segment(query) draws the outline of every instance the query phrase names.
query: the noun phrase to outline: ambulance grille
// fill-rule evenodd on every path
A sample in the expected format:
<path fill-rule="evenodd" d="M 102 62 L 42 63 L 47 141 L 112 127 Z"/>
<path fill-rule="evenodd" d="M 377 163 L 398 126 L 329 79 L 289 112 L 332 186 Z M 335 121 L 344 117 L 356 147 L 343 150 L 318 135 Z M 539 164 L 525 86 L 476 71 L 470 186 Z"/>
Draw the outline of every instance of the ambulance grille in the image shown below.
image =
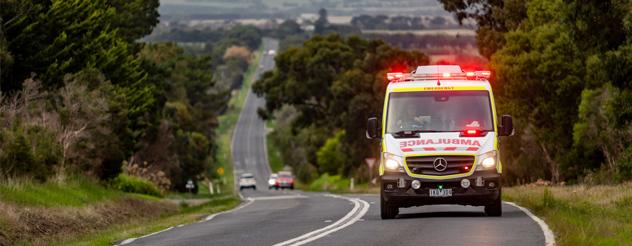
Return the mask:
<path fill-rule="evenodd" d="M 406 157 L 406 164 L 411 172 L 415 174 L 426 175 L 443 176 L 447 175 L 467 173 L 471 171 L 475 160 L 474 156 L 418 156 L 414 157 Z M 444 158 L 447 162 L 447 167 L 444 171 L 439 171 L 435 170 L 434 165 L 435 160 L 439 158 Z"/>

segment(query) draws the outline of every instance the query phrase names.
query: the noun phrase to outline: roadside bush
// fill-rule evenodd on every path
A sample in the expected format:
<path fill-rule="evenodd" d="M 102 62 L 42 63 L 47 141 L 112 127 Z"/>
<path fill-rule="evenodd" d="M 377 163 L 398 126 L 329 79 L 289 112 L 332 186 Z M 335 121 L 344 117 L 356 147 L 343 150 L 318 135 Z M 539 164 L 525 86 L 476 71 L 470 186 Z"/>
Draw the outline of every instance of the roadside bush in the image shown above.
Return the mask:
<path fill-rule="evenodd" d="M 350 184 L 350 180 L 343 178 L 339 175 L 329 175 L 325 173 L 317 179 L 310 185 L 310 189 L 315 191 L 319 190 L 328 191 L 339 191 L 348 188 Z"/>
<path fill-rule="evenodd" d="M 115 178 L 110 181 L 111 186 L 116 189 L 120 190 L 124 192 L 133 193 L 144 194 L 159 197 L 163 196 L 162 192 L 151 182 L 147 180 L 137 177 L 120 174 Z"/>
<path fill-rule="evenodd" d="M 319 171 L 322 173 L 327 173 L 333 175 L 340 173 L 344 162 L 346 158 L 342 149 L 341 139 L 344 137 L 344 131 L 340 131 L 332 137 L 327 140 L 324 145 L 320 148 L 316 154 Z"/>
<path fill-rule="evenodd" d="M 56 143 L 55 136 L 44 128 L 37 126 L 17 126 L 11 129 L 4 129 L 0 130 L 0 175 L 4 178 L 23 176 L 28 176 L 40 181 L 44 181 L 53 174 L 54 167 L 60 163 L 61 159 L 61 147 Z"/>
<path fill-rule="evenodd" d="M 632 180 L 632 145 L 629 145 L 622 154 L 622 157 L 619 159 L 617 169 L 617 178 L 621 181 L 628 180 Z"/>

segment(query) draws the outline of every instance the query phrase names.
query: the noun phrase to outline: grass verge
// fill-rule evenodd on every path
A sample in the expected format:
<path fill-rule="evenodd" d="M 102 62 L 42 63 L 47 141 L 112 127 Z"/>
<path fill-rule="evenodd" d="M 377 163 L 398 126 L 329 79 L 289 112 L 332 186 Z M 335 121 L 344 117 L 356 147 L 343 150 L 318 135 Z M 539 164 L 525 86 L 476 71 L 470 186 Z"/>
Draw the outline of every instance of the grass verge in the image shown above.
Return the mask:
<path fill-rule="evenodd" d="M 219 125 L 216 131 L 218 138 L 218 153 L 217 151 L 218 167 L 224 168 L 223 190 L 230 193 L 234 193 L 234 183 L 233 168 L 231 154 L 231 141 L 233 132 L 244 104 L 250 88 L 255 78 L 255 73 L 263 51 L 261 47 L 254 55 L 255 57 L 244 76 L 244 80 L 241 89 L 234 93 L 229 102 L 227 111 L 219 117 Z"/>
<path fill-rule="evenodd" d="M 40 245 L 55 244 L 60 240 L 73 238 L 106 229 L 114 225 L 137 219 L 150 219 L 177 212 L 179 209 L 177 204 L 146 195 L 126 193 L 101 185 L 97 182 L 81 177 L 71 177 L 64 181 L 40 183 L 29 180 L 5 180 L 0 183 L 0 245 Z"/>
<path fill-rule="evenodd" d="M 297 188 L 305 191 L 318 192 L 345 193 L 366 193 L 379 194 L 379 186 L 367 183 L 354 183 L 354 189 L 350 189 L 351 179 L 342 177 L 339 175 L 332 175 L 324 174 L 309 184 L 297 183 Z"/>
<path fill-rule="evenodd" d="M 61 183 L 50 182 L 41 184 L 30 180 L 5 180 L 0 185 L 0 201 L 11 203 L 22 206 L 64 207 L 80 207 L 96 203 L 101 201 L 110 200 L 123 197 L 124 193 L 116 190 L 106 189 L 103 186 L 91 181 L 79 177 L 70 179 L 65 182 Z"/>
<path fill-rule="evenodd" d="M 556 244 L 561 245 L 628 245 L 632 240 L 632 183 L 613 186 L 563 186 L 555 187 L 529 186 L 509 187 L 503 189 L 503 199 L 515 202 L 527 208 L 546 221 L 556 235 Z"/>
<path fill-rule="evenodd" d="M 112 243 L 129 238 L 137 237 L 168 228 L 175 225 L 188 224 L 198 221 L 205 216 L 211 214 L 231 209 L 240 203 L 239 199 L 233 196 L 226 196 L 225 198 L 213 200 L 202 205 L 182 208 L 177 214 L 170 214 L 157 219 L 137 219 L 121 225 L 116 225 L 112 227 L 94 234 L 88 235 L 72 240 L 61 241 L 59 245 L 112 245 Z"/>

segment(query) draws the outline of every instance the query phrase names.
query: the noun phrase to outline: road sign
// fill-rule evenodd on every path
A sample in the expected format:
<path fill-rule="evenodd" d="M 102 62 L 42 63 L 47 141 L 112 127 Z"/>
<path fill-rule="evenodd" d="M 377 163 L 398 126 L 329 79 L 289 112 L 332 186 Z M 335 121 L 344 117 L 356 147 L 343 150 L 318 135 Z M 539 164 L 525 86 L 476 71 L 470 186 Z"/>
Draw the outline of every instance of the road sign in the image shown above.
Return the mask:
<path fill-rule="evenodd" d="M 376 161 L 376 158 L 366 158 L 365 161 L 369 168 L 369 169 L 373 169 L 373 167 Z"/>
<path fill-rule="evenodd" d="M 225 171 L 223 167 L 219 167 L 216 171 L 217 171 L 217 173 L 221 176 L 223 176 Z"/>
<path fill-rule="evenodd" d="M 192 180 L 188 180 L 185 187 L 188 189 L 190 189 L 190 190 L 195 188 L 195 186 Z"/>

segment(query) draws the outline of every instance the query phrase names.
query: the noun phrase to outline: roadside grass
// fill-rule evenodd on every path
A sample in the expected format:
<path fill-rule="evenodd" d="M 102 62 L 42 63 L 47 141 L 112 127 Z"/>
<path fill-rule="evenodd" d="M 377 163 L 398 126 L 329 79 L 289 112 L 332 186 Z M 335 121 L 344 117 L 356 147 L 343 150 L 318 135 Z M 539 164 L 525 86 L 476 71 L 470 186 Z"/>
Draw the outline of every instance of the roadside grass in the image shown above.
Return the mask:
<path fill-rule="evenodd" d="M 128 196 L 128 194 L 112 189 L 108 189 L 94 181 L 87 180 L 86 178 L 77 177 L 73 177 L 64 182 L 51 182 L 41 183 L 31 180 L 5 180 L 0 183 L 0 201 L 7 202 L 23 206 L 61 207 L 80 207 L 96 203 L 102 201 Z"/>
<path fill-rule="evenodd" d="M 562 186 L 546 187 L 530 185 L 503 188 L 503 199 L 515 202 L 529 209 L 535 214 L 544 219 L 554 232 L 556 237 L 556 244 L 561 245 L 629 245 L 632 240 L 632 183 L 612 186 Z"/>
<path fill-rule="evenodd" d="M 252 85 L 257 67 L 263 51 L 263 47 L 260 47 L 259 50 L 254 53 L 254 58 L 247 71 L 244 77 L 241 89 L 234 94 L 229 101 L 227 111 L 219 117 L 219 125 L 216 130 L 218 142 L 217 158 L 218 166 L 217 168 L 222 167 L 224 170 L 222 192 L 226 192 L 234 194 L 234 173 L 231 154 L 231 141 L 234 129 L 248 94 L 250 86 Z"/>
<path fill-rule="evenodd" d="M 225 198 L 212 200 L 201 205 L 188 207 L 183 207 L 178 213 L 166 215 L 158 219 L 144 218 L 133 220 L 127 223 L 113 226 L 105 230 L 92 234 L 83 236 L 70 240 L 62 240 L 55 244 L 64 245 L 109 245 L 129 238 L 142 236 L 154 232 L 166 229 L 175 225 L 190 224 L 199 221 L 207 215 L 231 209 L 240 203 L 239 199 L 233 196 L 226 196 Z"/>

